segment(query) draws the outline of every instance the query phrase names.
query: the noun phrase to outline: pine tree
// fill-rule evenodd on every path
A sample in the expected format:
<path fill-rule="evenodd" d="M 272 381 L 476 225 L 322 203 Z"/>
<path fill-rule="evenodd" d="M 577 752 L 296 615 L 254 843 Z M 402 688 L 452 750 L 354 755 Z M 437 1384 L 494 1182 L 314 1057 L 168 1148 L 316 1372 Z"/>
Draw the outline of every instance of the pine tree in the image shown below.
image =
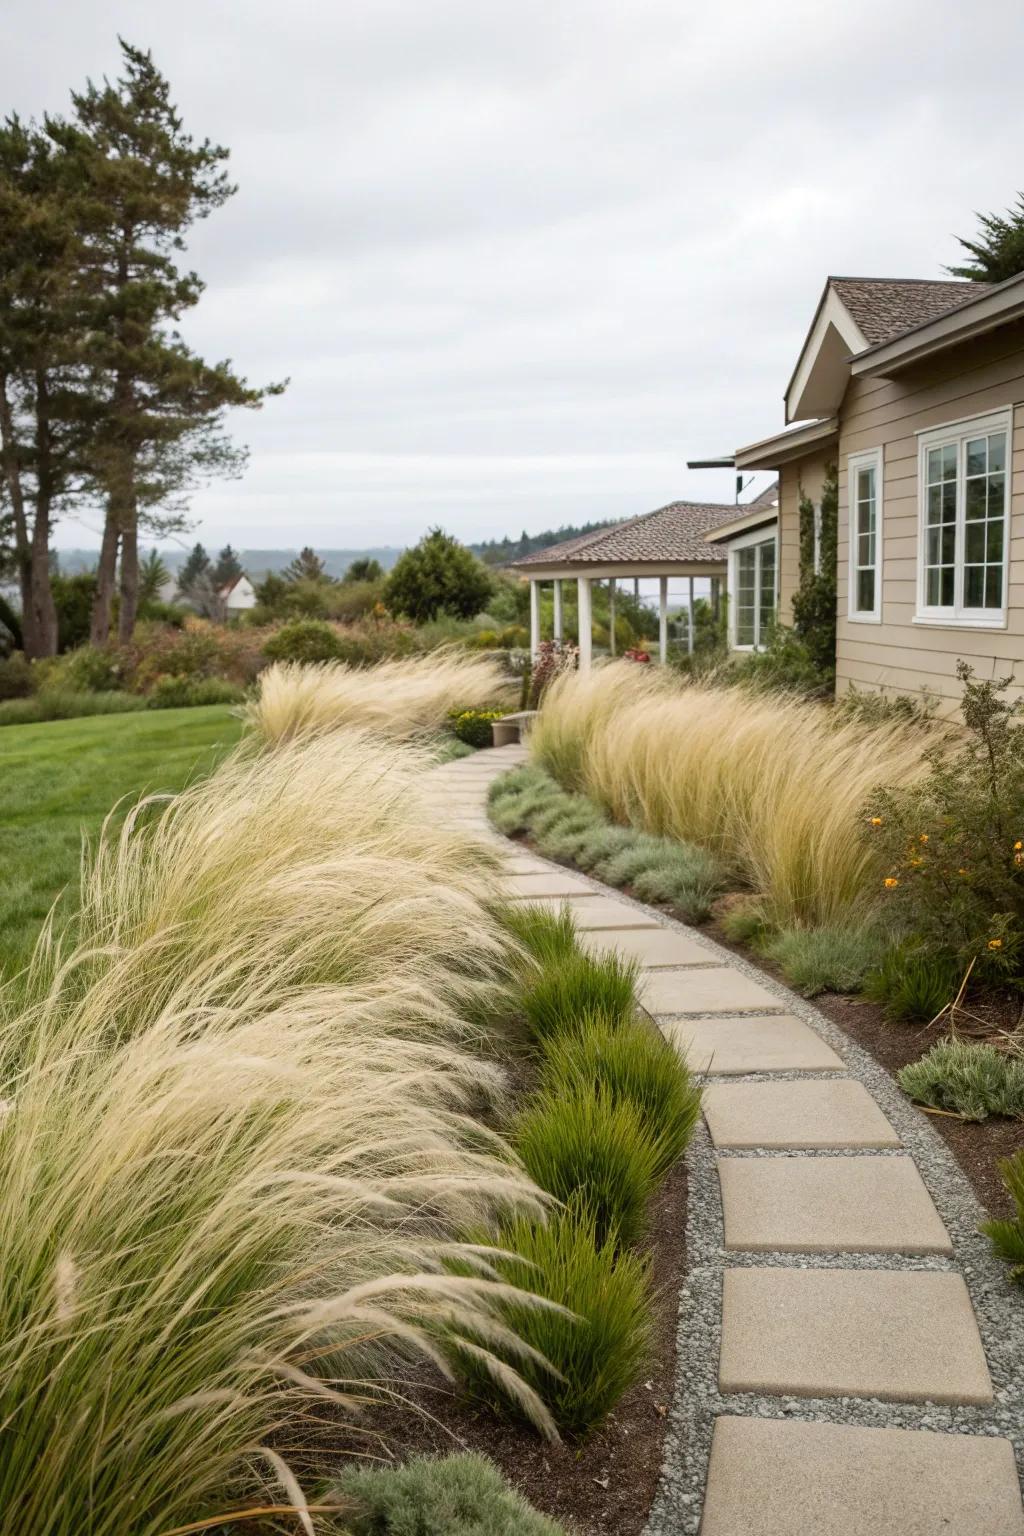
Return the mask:
<path fill-rule="evenodd" d="M 231 546 L 227 544 L 220 552 L 213 570 L 213 582 L 218 590 L 238 579 L 243 573 L 243 568 L 240 561 Z"/>
<path fill-rule="evenodd" d="M 202 544 L 197 542 L 181 568 L 178 579 L 179 589 L 184 592 L 189 591 L 198 579 L 209 572 L 211 568 L 211 562 Z"/>
<path fill-rule="evenodd" d="M 175 258 L 191 225 L 220 207 L 235 192 L 225 173 L 226 149 L 188 136 L 171 101 L 169 86 L 148 54 L 122 41 L 123 76 L 73 94 L 73 120 L 46 119 L 47 131 L 64 156 L 66 175 L 76 188 L 83 256 L 80 281 L 91 316 L 87 360 L 98 387 L 104 391 L 104 408 L 91 439 L 92 471 L 107 503 L 91 635 L 93 643 L 103 643 L 109 632 L 117 553 L 121 546 L 120 638 L 131 637 L 138 599 L 138 538 L 140 511 L 156 505 L 141 493 L 140 481 L 181 480 L 181 457 L 193 436 L 230 406 L 255 406 L 282 386 L 253 390 L 224 362 L 210 366 L 187 348 L 173 329 L 183 313 L 197 302 L 204 287 L 195 272 L 180 272 Z"/>
<path fill-rule="evenodd" d="M 83 330 L 76 286 L 79 252 L 74 192 L 65 186 L 59 154 L 39 128 L 10 117 L 0 127 L 0 468 L 22 602 L 25 650 L 30 657 L 54 655 L 58 644 L 57 615 L 50 584 L 50 534 L 59 513 L 83 488 L 84 443 L 90 420 L 90 395 L 80 357 Z"/>
<path fill-rule="evenodd" d="M 957 236 L 958 242 L 969 255 L 971 259 L 962 265 L 946 268 L 950 275 L 980 282 L 999 283 L 1024 271 L 1024 193 L 1018 193 L 1016 205 L 1006 210 L 1005 214 L 976 214 L 980 228 L 974 241 Z"/>
<path fill-rule="evenodd" d="M 305 546 L 300 552 L 299 556 L 288 565 L 281 574 L 286 581 L 292 583 L 302 581 L 308 581 L 327 585 L 333 580 L 328 574 L 324 561 L 316 555 L 311 547 Z"/>

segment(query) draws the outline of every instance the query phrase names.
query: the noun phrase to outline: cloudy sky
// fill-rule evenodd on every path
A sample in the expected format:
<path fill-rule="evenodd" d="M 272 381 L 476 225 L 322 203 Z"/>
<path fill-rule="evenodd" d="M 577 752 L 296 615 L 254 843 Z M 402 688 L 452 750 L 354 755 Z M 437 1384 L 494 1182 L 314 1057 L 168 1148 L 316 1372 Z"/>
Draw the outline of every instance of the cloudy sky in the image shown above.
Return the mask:
<path fill-rule="evenodd" d="M 291 376 L 289 394 L 234 425 L 253 452 L 245 480 L 202 492 L 193 509 L 208 544 L 345 546 L 409 542 L 434 522 L 467 539 L 647 510 L 673 498 L 731 499 L 731 474 L 687 472 L 686 457 L 724 452 L 782 425 L 782 391 L 827 273 L 936 277 L 956 255 L 954 232 L 972 232 L 972 209 L 1004 208 L 1024 182 L 1020 80 L 1024 11 L 1016 0 L 858 0 L 842 5 L 777 0 L 449 0 L 3 0 L 2 100 L 25 114 L 64 107 L 71 86 L 117 69 L 117 32 L 153 49 L 192 131 L 229 145 L 239 195 L 197 232 L 190 255 L 209 287 L 185 334 L 210 357 L 228 356 L 255 382 Z M 64 546 L 92 543 L 86 527 L 68 522 L 59 535 Z"/>

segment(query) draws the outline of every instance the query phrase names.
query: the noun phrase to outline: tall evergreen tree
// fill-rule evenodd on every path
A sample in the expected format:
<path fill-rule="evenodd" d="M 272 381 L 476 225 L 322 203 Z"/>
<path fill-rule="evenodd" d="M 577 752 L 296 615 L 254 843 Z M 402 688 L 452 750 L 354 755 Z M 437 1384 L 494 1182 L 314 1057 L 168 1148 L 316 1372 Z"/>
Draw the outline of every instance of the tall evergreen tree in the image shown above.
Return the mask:
<path fill-rule="evenodd" d="M 1024 271 L 1024 193 L 1018 193 L 1016 204 L 1001 214 L 976 214 L 979 224 L 978 232 L 974 240 L 957 237 L 958 242 L 971 259 L 960 265 L 946 268 L 951 275 L 975 281 L 993 283 L 1001 282 Z"/>
<path fill-rule="evenodd" d="M 204 287 L 196 273 L 179 271 L 176 258 L 191 225 L 220 207 L 235 192 L 225 173 L 226 149 L 188 135 L 170 98 L 170 87 L 147 53 L 122 41 L 123 75 L 117 82 L 92 83 L 74 96 L 72 120 L 46 119 L 47 132 L 63 154 L 65 173 L 76 189 L 82 246 L 82 288 L 91 313 L 87 362 L 105 395 L 105 407 L 92 439 L 92 470 L 107 502 L 91 634 L 94 644 L 108 636 L 119 546 L 121 551 L 120 638 L 130 638 L 138 599 L 138 537 L 142 479 L 160 479 L 162 458 L 170 457 L 172 477 L 180 472 L 180 456 L 196 433 L 230 406 L 258 406 L 271 390 L 251 389 L 225 361 L 210 366 L 186 347 L 174 329 L 182 314 L 197 302 Z"/>
<path fill-rule="evenodd" d="M 168 570 L 158 550 L 154 548 L 140 561 L 139 590 L 140 602 L 154 602 L 159 600 L 161 589 L 170 578 Z"/>
<path fill-rule="evenodd" d="M 90 394 L 81 360 L 82 318 L 77 287 L 79 248 L 75 196 L 64 184 L 60 155 L 37 127 L 9 117 L 0 127 L 0 467 L 21 595 L 25 650 L 31 657 L 53 655 L 58 647 L 57 616 L 50 585 L 49 548 L 52 527 L 62 508 L 84 487 L 85 440 L 90 427 Z"/>
<path fill-rule="evenodd" d="M 243 573 L 243 568 L 237 555 L 228 543 L 219 553 L 213 572 L 213 581 L 218 590 L 239 578 Z"/>
<path fill-rule="evenodd" d="M 181 568 L 178 579 L 179 590 L 187 591 L 191 588 L 199 577 L 209 572 L 211 568 L 211 561 L 202 544 L 197 542 Z"/>
<path fill-rule="evenodd" d="M 289 563 L 281 574 L 287 582 L 309 581 L 324 584 L 330 583 L 332 579 L 329 575 L 324 561 L 307 545 L 300 552 L 299 556 Z"/>

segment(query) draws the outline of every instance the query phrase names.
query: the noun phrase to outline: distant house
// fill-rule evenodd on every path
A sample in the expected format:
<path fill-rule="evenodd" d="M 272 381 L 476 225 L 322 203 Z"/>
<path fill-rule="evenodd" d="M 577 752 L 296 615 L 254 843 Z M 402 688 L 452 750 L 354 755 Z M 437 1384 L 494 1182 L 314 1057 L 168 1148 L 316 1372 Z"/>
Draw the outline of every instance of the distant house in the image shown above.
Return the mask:
<path fill-rule="evenodd" d="M 785 393 L 787 429 L 736 451 L 737 470 L 774 470 L 779 476 L 776 582 L 779 617 L 789 623 L 800 574 L 800 496 L 819 507 L 828 467 L 838 470 L 837 688 L 931 694 L 947 712 L 960 694 L 954 665 L 962 657 L 984 678 L 1012 675 L 1017 695 L 1024 693 L 1024 412 L 1024 278 L 1024 273 L 997 285 L 925 280 L 829 278 Z M 745 592 L 750 592 L 751 559 L 741 564 Z"/>
<path fill-rule="evenodd" d="M 220 589 L 218 594 L 224 606 L 227 619 L 238 617 L 254 608 L 257 603 L 255 589 L 246 574 L 243 573 Z"/>

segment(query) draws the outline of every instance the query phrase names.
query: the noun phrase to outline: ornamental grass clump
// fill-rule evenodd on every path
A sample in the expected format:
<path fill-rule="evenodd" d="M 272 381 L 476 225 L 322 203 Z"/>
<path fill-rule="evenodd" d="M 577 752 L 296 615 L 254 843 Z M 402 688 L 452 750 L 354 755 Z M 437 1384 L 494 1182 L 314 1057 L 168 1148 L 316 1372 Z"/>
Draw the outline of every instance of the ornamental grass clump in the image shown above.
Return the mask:
<path fill-rule="evenodd" d="M 1024 1055 L 1017 1052 L 1003 1052 L 989 1044 L 969 1042 L 954 1038 L 946 1038 L 937 1042 L 924 1057 L 900 1070 L 896 1077 L 903 1091 L 916 1102 L 959 1115 L 965 1120 L 980 1121 L 991 1115 L 1024 1118 Z"/>
<path fill-rule="evenodd" d="M 498 664 L 492 657 L 438 650 L 426 656 L 399 658 L 361 669 L 336 660 L 306 665 L 295 662 L 277 662 L 260 674 L 254 699 L 245 707 L 244 718 L 255 735 L 271 746 L 300 735 L 318 735 L 345 726 L 367 727 L 392 740 L 409 741 L 442 730 L 452 712 L 486 708 L 501 701 L 505 688 Z"/>
<path fill-rule="evenodd" d="M 580 1018 L 585 1016 L 600 1020 L 613 1027 L 634 1017 L 637 1010 L 637 986 L 639 970 L 636 962 L 609 951 L 593 955 L 578 948 L 558 965 L 548 965 L 525 983 L 523 1005 L 527 1025 L 534 1038 L 541 1041 L 562 1031 L 573 1028 Z"/>
<path fill-rule="evenodd" d="M 557 1090 L 540 1091 L 512 1129 L 514 1142 L 526 1169 L 539 1186 L 564 1203 L 574 1196 L 584 1198 L 594 1219 L 599 1245 L 614 1239 L 624 1245 L 634 1244 L 643 1231 L 646 1204 L 657 1183 L 662 1158 L 655 1127 L 649 1125 L 643 1112 L 629 1099 L 587 1083 L 575 1091 L 560 1084 Z"/>
<path fill-rule="evenodd" d="M 1002 1181 L 1014 1204 L 1014 1216 L 1007 1218 L 984 1220 L 979 1229 L 991 1239 L 995 1253 L 1002 1260 L 1011 1265 L 1010 1278 L 1015 1284 L 1024 1285 L 1024 1148 L 1009 1158 L 1001 1161 L 998 1166 Z"/>
<path fill-rule="evenodd" d="M 744 689 L 681 683 L 662 673 L 650 674 L 626 663 L 612 663 L 584 675 L 566 674 L 552 684 L 530 738 L 532 757 L 567 789 L 590 795 L 614 821 L 635 826 L 657 836 L 700 846 L 722 863 L 730 877 L 762 898 L 767 918 L 774 927 L 842 924 L 877 903 L 881 876 L 879 853 L 861 837 L 864 805 L 881 786 L 911 783 L 923 772 L 922 756 L 929 737 L 923 726 L 894 720 L 872 725 L 831 717 L 823 706 L 788 697 L 752 694 Z"/>
<path fill-rule="evenodd" d="M 584 1017 L 574 1031 L 547 1040 L 541 1064 L 541 1084 L 553 1101 L 562 1097 L 574 1101 L 579 1095 L 606 1096 L 614 1103 L 628 1103 L 638 1113 L 655 1149 L 654 1177 L 661 1179 L 687 1148 L 700 1114 L 701 1092 L 682 1055 L 670 1046 L 660 1033 L 645 1023 L 620 1024 L 617 1028 Z"/>
<path fill-rule="evenodd" d="M 521 1216 L 539 1220 L 546 1202 L 518 1168 L 504 1140 L 471 1115 L 481 1094 L 501 1094 L 497 1069 L 467 1044 L 466 1010 L 504 962 L 508 942 L 483 903 L 491 884 L 486 862 L 466 839 L 433 826 L 415 805 L 420 756 L 358 732 L 284 743 L 274 753 L 241 752 L 169 804 L 151 800 L 106 831 L 85 866 L 81 912 L 67 934 L 44 931 L 28 975 L 0 993 L 0 1232 L 6 1285 L 0 1290 L 0 1534 L 46 1531 L 55 1536 L 162 1536 L 179 1527 L 212 1528 L 258 1506 L 302 1512 L 311 1422 L 329 1410 L 339 1428 L 372 1396 L 388 1396 L 413 1359 L 448 1360 L 437 1340 L 470 1338 L 520 1410 L 551 1434 L 551 1415 L 513 1369 L 524 1348 L 504 1317 L 508 1298 L 459 1234 Z M 517 1317 L 537 1304 L 517 1295 Z"/>
<path fill-rule="evenodd" d="M 574 1198 L 542 1224 L 524 1217 L 503 1225 L 496 1240 L 508 1256 L 495 1260 L 495 1268 L 507 1285 L 524 1286 L 564 1310 L 529 1308 L 514 1297 L 502 1303 L 502 1319 L 506 1327 L 535 1351 L 537 1356 L 517 1361 L 517 1371 L 545 1403 L 561 1432 L 583 1436 L 596 1427 L 616 1405 L 623 1393 L 640 1379 L 650 1354 L 653 1323 L 648 1259 L 623 1248 L 613 1236 L 600 1242 L 595 1219 L 584 1201 Z M 521 1416 L 522 1409 L 469 1352 L 459 1356 L 459 1367 L 481 1394 Z"/>

